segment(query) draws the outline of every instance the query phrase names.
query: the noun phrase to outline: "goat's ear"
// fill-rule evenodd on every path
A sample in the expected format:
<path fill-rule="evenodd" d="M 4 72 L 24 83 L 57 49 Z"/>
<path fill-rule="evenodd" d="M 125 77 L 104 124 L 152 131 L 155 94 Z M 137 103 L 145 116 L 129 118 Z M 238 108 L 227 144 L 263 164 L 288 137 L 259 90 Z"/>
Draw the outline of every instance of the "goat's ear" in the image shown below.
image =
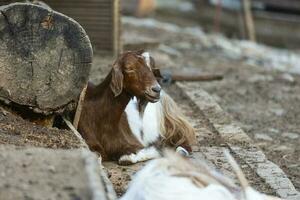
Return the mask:
<path fill-rule="evenodd" d="M 159 68 L 156 68 L 155 61 L 153 58 L 153 57 L 150 56 L 150 63 L 151 69 L 153 73 L 156 78 L 163 78 L 163 77 Z"/>
<path fill-rule="evenodd" d="M 114 64 L 112 68 L 112 77 L 111 81 L 110 86 L 111 89 L 114 94 L 115 98 L 116 97 L 121 94 L 123 87 L 123 79 L 124 79 L 122 71 L 120 64 L 121 63 L 117 60 Z"/>
<path fill-rule="evenodd" d="M 162 74 L 161 73 L 160 69 L 156 68 L 151 70 L 153 71 L 153 73 L 156 78 L 163 78 Z"/>

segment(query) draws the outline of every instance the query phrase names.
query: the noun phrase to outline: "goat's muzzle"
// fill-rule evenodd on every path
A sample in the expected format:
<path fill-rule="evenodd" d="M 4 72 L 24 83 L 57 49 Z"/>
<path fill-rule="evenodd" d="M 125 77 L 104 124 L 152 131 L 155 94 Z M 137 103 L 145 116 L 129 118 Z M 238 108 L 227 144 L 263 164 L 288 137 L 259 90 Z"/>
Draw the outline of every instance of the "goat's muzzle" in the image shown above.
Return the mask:
<path fill-rule="evenodd" d="M 145 97 L 149 102 L 154 103 L 158 101 L 159 101 L 160 97 L 161 87 L 159 84 L 156 84 L 154 85 L 148 89 L 145 93 Z"/>

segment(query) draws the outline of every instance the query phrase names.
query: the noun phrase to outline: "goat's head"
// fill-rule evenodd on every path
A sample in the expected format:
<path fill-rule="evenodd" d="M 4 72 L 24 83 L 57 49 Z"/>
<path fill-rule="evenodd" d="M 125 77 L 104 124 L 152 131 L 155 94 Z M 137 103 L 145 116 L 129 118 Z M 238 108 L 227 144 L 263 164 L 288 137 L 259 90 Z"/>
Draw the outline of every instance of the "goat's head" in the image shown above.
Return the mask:
<path fill-rule="evenodd" d="M 150 56 L 148 52 L 140 51 L 128 51 L 119 56 L 119 58 L 115 62 L 113 66 L 112 73 L 112 79 L 110 87 L 114 94 L 116 96 L 120 95 L 123 90 L 127 92 L 131 95 L 136 97 L 142 99 L 152 102 L 156 102 L 159 100 L 161 88 L 159 84 L 156 79 L 160 75 L 159 70 L 155 68 L 154 59 Z"/>

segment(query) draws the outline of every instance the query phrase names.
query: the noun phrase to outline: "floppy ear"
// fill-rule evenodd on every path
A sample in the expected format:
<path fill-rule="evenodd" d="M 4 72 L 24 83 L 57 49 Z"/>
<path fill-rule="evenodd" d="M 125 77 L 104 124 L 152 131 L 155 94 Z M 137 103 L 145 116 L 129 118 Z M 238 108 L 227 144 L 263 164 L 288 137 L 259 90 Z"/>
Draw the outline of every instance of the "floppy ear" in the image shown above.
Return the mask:
<path fill-rule="evenodd" d="M 114 94 L 115 98 L 116 97 L 121 94 L 123 87 L 123 75 L 121 67 L 119 60 L 117 60 L 114 64 L 112 68 L 112 77 L 111 81 L 110 86 L 111 89 Z"/>
<path fill-rule="evenodd" d="M 161 73 L 160 69 L 156 68 L 151 70 L 153 71 L 153 73 L 156 78 L 163 78 L 162 74 Z"/>

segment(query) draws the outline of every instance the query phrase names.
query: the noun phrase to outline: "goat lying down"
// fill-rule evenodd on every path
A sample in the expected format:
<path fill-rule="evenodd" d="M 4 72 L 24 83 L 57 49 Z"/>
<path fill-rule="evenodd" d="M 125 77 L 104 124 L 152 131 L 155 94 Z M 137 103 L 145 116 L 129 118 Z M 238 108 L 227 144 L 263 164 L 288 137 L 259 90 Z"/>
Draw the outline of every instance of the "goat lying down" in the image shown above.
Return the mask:
<path fill-rule="evenodd" d="M 195 138 L 194 130 L 179 111 L 176 104 L 161 88 L 157 81 L 159 74 L 159 70 L 155 68 L 154 59 L 150 56 L 148 52 L 138 51 L 129 51 L 120 55 L 113 65 L 112 69 L 103 82 L 96 86 L 90 83 L 88 85 L 85 99 L 80 118 L 78 129 L 81 134 L 91 149 L 100 153 L 103 160 L 117 160 L 121 164 L 130 164 L 154 158 L 159 157 L 159 149 L 166 146 L 170 147 L 174 147 L 178 150 L 185 153 L 191 151 L 191 144 Z"/>
<path fill-rule="evenodd" d="M 204 164 L 196 167 L 186 159 L 170 151 L 165 153 L 165 157 L 159 158 L 148 162 L 146 166 L 136 174 L 129 186 L 128 190 L 120 200 L 184 200 L 262 200 L 280 200 L 280 199 L 262 194 L 250 187 L 243 173 L 237 164 L 228 153 L 227 156 L 241 184 L 241 188 L 237 187 L 230 179 L 217 172 L 213 171 Z"/>

